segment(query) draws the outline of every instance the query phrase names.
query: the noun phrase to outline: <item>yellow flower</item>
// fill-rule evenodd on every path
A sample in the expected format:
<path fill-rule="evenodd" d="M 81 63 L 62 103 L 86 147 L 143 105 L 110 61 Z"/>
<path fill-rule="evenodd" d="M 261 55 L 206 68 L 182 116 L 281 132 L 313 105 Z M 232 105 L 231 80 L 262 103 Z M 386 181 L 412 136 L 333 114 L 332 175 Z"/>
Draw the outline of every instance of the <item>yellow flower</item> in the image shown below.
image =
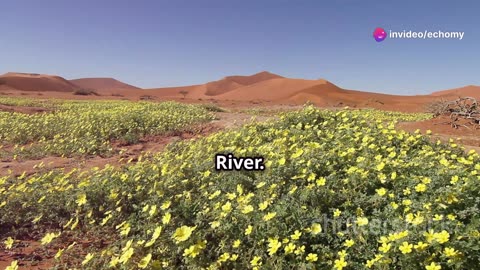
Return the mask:
<path fill-rule="evenodd" d="M 268 201 L 265 201 L 259 204 L 259 210 L 263 211 L 264 210 L 268 207 L 269 203 Z"/>
<path fill-rule="evenodd" d="M 390 243 L 386 244 L 388 243 L 383 243 L 381 247 L 380 246 L 379 251 L 384 252 L 382 253 L 387 253 L 390 249 L 391 248 L 391 244 Z"/>
<path fill-rule="evenodd" d="M 166 212 L 162 218 L 162 223 L 166 225 L 167 224 L 170 222 L 171 218 L 171 214 L 168 212 L 167 214 Z"/>
<path fill-rule="evenodd" d="M 88 253 L 84 259 L 81 264 L 84 265 L 88 263 L 94 256 L 92 253 Z"/>
<path fill-rule="evenodd" d="M 198 244 L 192 245 L 188 248 L 184 250 L 184 252 L 183 256 L 187 257 L 188 256 L 194 258 L 199 254 L 201 250 L 203 250 L 206 246 L 207 241 L 205 239 L 204 241 L 200 241 L 196 243 Z"/>
<path fill-rule="evenodd" d="M 354 240 L 349 239 L 345 241 L 344 246 L 349 247 L 353 246 L 355 242 L 354 241 Z"/>
<path fill-rule="evenodd" d="M 236 198 L 236 194 L 234 193 L 227 193 L 226 196 L 229 200 L 232 200 Z"/>
<path fill-rule="evenodd" d="M 444 252 L 445 256 L 449 257 L 453 257 L 457 255 L 458 253 L 454 248 L 450 248 L 446 247 L 444 250 Z"/>
<path fill-rule="evenodd" d="M 306 258 L 307 261 L 310 262 L 314 262 L 318 260 L 318 258 L 317 254 L 309 253 Z"/>
<path fill-rule="evenodd" d="M 258 188 L 263 188 L 261 187 L 265 186 L 266 182 L 263 181 L 259 183 L 255 186 Z"/>
<path fill-rule="evenodd" d="M 295 254 L 298 255 L 303 254 L 305 251 L 305 247 L 303 244 L 302 246 L 298 246 L 296 250 L 295 249 Z"/>
<path fill-rule="evenodd" d="M 379 171 L 383 170 L 384 166 L 385 168 L 385 164 L 386 163 L 382 162 L 381 163 L 377 165 L 376 169 Z"/>
<path fill-rule="evenodd" d="M 166 201 L 162 204 L 161 209 L 164 210 L 165 210 L 169 208 L 171 204 L 171 201 Z"/>
<path fill-rule="evenodd" d="M 241 242 L 242 241 L 238 239 L 236 240 L 235 240 L 232 246 L 234 248 L 238 248 L 240 246 Z"/>
<path fill-rule="evenodd" d="M 456 219 L 456 216 L 452 214 L 448 214 L 447 217 L 448 219 L 453 221 L 454 220 Z"/>
<path fill-rule="evenodd" d="M 425 237 L 427 242 L 430 243 L 434 240 L 434 236 L 435 234 L 433 230 L 429 230 L 428 232 L 424 232 L 423 235 Z"/>
<path fill-rule="evenodd" d="M 187 256 L 194 258 L 199 254 L 199 252 L 196 248 L 195 245 L 191 245 L 190 247 L 185 249 L 183 255 L 185 257 L 189 257 Z"/>
<path fill-rule="evenodd" d="M 304 150 L 300 148 L 293 154 L 292 154 L 291 158 L 292 156 L 292 160 L 293 159 L 300 157 L 304 152 Z"/>
<path fill-rule="evenodd" d="M 221 263 L 227 261 L 230 257 L 230 253 L 226 252 L 224 253 L 218 258 L 217 262 Z"/>
<path fill-rule="evenodd" d="M 310 230 L 311 228 L 311 233 L 315 235 L 316 235 L 322 232 L 322 228 L 320 224 L 316 223 L 314 223 L 314 225 L 313 223 L 311 227 Z"/>
<path fill-rule="evenodd" d="M 251 266 L 261 266 L 262 264 L 261 259 L 262 258 L 258 256 L 254 256 L 254 257 L 250 262 Z"/>
<path fill-rule="evenodd" d="M 419 251 L 426 249 L 424 248 L 428 247 L 428 244 L 425 243 L 421 241 L 419 242 L 415 245 L 414 244 L 414 248 L 417 250 L 421 250 Z"/>
<path fill-rule="evenodd" d="M 196 227 L 182 226 L 179 228 L 177 228 L 172 237 L 173 238 L 174 238 L 177 243 L 180 242 L 186 241 L 191 235 L 193 231 Z"/>
<path fill-rule="evenodd" d="M 429 265 L 425 266 L 425 269 L 428 270 L 440 270 L 441 268 L 441 266 L 436 264 L 437 263 L 433 262 Z"/>
<path fill-rule="evenodd" d="M 229 201 L 227 202 L 221 207 L 223 212 L 230 212 L 232 210 L 232 206 L 230 202 Z"/>
<path fill-rule="evenodd" d="M 296 247 L 296 245 L 292 243 L 288 243 L 290 244 L 286 245 L 285 250 L 285 254 L 290 254 L 290 253 L 294 252 L 294 251 Z"/>
<path fill-rule="evenodd" d="M 423 224 L 424 219 L 418 211 L 415 215 L 415 217 L 412 221 L 412 224 L 417 225 L 421 224 L 422 222 Z"/>
<path fill-rule="evenodd" d="M 452 176 L 451 179 L 450 183 L 453 185 L 457 183 L 459 181 L 459 177 L 456 175 L 454 176 Z"/>
<path fill-rule="evenodd" d="M 405 219 L 408 223 L 412 223 L 414 218 L 414 215 L 411 213 L 410 213 L 406 215 Z"/>
<path fill-rule="evenodd" d="M 435 233 L 433 237 L 434 237 L 435 240 L 441 244 L 449 241 L 450 234 L 445 230 L 443 230 L 443 231 L 439 233 Z"/>
<path fill-rule="evenodd" d="M 10 265 L 5 268 L 5 270 L 18 270 L 18 262 L 19 261 L 16 260 L 12 261 Z"/>
<path fill-rule="evenodd" d="M 335 216 L 333 217 L 339 217 L 340 216 L 342 212 L 338 209 L 335 210 L 333 215 Z"/>
<path fill-rule="evenodd" d="M 400 247 L 399 246 L 399 250 L 404 254 L 407 254 L 412 252 L 413 244 L 409 244 L 408 242 L 404 241 Z"/>
<path fill-rule="evenodd" d="M 279 239 L 268 239 L 268 247 L 269 247 L 268 251 L 270 256 L 271 256 L 276 253 L 281 246 L 281 243 L 277 240 Z"/>
<path fill-rule="evenodd" d="M 334 269 L 341 270 L 345 267 L 347 266 L 347 262 L 343 259 L 345 258 L 341 258 L 334 261 Z"/>
<path fill-rule="evenodd" d="M 412 200 L 406 199 L 402 201 L 402 204 L 406 206 L 412 205 L 411 204 L 412 202 L 410 201 Z"/>
<path fill-rule="evenodd" d="M 157 211 L 157 207 L 156 205 L 152 205 L 150 208 L 149 212 L 149 216 L 153 216 L 156 212 Z"/>
<path fill-rule="evenodd" d="M 160 235 L 162 230 L 162 226 L 157 226 L 152 235 L 152 237 L 145 245 L 145 247 L 149 247 L 153 245 Z"/>
<path fill-rule="evenodd" d="M 139 268 L 143 269 L 147 267 L 151 260 L 152 256 L 152 254 L 150 253 L 148 254 L 144 257 L 141 260 L 138 264 L 137 264 Z"/>
<path fill-rule="evenodd" d="M 220 226 L 220 222 L 218 221 L 214 221 L 210 223 L 212 229 L 213 228 L 214 229 Z"/>
<path fill-rule="evenodd" d="M 422 183 L 419 183 L 421 184 L 417 184 L 415 187 L 415 190 L 418 192 L 422 192 L 426 191 L 426 185 Z"/>
<path fill-rule="evenodd" d="M 293 239 L 291 240 L 298 240 L 302 234 L 300 231 L 296 230 L 295 230 L 294 235 L 293 233 L 290 237 Z"/>
<path fill-rule="evenodd" d="M 356 223 L 360 226 L 364 226 L 368 224 L 369 222 L 368 218 L 364 217 L 358 217 L 356 221 Z"/>
<path fill-rule="evenodd" d="M 384 188 L 379 188 L 381 189 L 376 189 L 376 193 L 380 196 L 384 196 L 387 192 L 388 191 Z"/>
<path fill-rule="evenodd" d="M 123 264 L 125 264 L 129 261 L 132 256 L 134 252 L 134 250 L 131 246 L 130 248 L 126 249 L 122 255 L 120 257 L 118 261 L 119 262 Z"/>
<path fill-rule="evenodd" d="M 391 240 L 390 239 L 384 236 L 381 236 L 379 241 L 378 239 L 378 242 L 384 244 L 382 243 L 387 243 Z"/>
<path fill-rule="evenodd" d="M 276 213 L 274 212 L 271 212 L 267 213 L 265 216 L 264 214 L 263 220 L 266 221 L 270 220 L 276 216 Z"/>
<path fill-rule="evenodd" d="M 421 181 L 423 182 L 421 183 L 427 184 L 431 183 L 431 179 L 427 177 L 424 177 Z"/>
<path fill-rule="evenodd" d="M 320 178 L 316 180 L 316 185 L 319 186 L 324 186 L 326 183 L 326 179 L 324 177 L 320 177 Z"/>
<path fill-rule="evenodd" d="M 65 249 L 63 248 L 64 249 L 59 249 L 55 255 L 54 258 L 56 259 L 60 258 L 63 253 Z"/>
<path fill-rule="evenodd" d="M 250 235 L 252 231 L 253 227 L 251 225 L 247 225 L 249 226 L 245 229 L 245 235 Z"/>
<path fill-rule="evenodd" d="M 57 238 L 60 234 L 61 233 L 47 233 L 41 240 L 41 244 L 44 245 L 49 244 L 53 239 Z"/>
<path fill-rule="evenodd" d="M 82 205 L 86 204 L 87 200 L 86 194 L 80 194 L 77 199 L 76 201 L 78 206 L 82 206 Z"/>
<path fill-rule="evenodd" d="M 243 214 L 247 214 L 253 211 L 254 209 L 255 208 L 251 205 L 245 205 L 247 206 L 243 207 L 242 212 Z"/>
<path fill-rule="evenodd" d="M 13 239 L 10 237 L 9 237 L 4 241 L 5 247 L 6 249 L 10 249 L 12 248 L 14 243 L 14 239 Z"/>
<path fill-rule="evenodd" d="M 374 265 L 375 261 L 376 260 L 367 260 L 367 262 L 365 264 L 366 267 L 369 268 L 370 268 Z"/>

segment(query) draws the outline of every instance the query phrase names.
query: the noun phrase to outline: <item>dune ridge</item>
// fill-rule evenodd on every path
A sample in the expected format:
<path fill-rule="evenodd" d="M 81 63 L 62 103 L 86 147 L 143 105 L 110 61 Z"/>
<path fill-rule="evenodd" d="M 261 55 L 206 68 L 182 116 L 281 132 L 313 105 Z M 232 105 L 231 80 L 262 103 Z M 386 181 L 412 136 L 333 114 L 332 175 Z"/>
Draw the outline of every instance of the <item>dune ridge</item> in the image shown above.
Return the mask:
<path fill-rule="evenodd" d="M 141 89 L 141 88 L 119 81 L 113 78 L 78 78 L 80 79 L 76 79 L 70 80 L 70 82 L 82 88 L 95 89 L 95 90 L 112 89 L 126 89 L 130 90 L 135 89 Z"/>
<path fill-rule="evenodd" d="M 344 89 L 326 80 L 312 80 L 288 78 L 265 71 L 245 76 L 238 75 L 230 76 L 214 81 L 196 85 L 147 89 L 143 89 L 122 82 L 112 78 L 85 78 L 68 81 L 61 77 L 53 75 L 22 73 L 7 73 L 0 76 L 0 90 L 18 90 L 22 96 L 29 92 L 39 95 L 73 99 L 118 98 L 134 100 L 144 99 L 197 101 L 206 100 L 214 100 L 225 103 L 231 102 L 256 103 L 303 104 L 309 101 L 319 106 L 330 107 L 346 106 L 357 107 L 366 107 L 389 110 L 412 111 L 424 111 L 428 103 L 443 99 L 454 99 L 460 96 L 471 96 L 480 99 L 480 86 L 472 85 L 453 89 L 438 91 L 428 95 L 406 96 L 376 93 L 357 90 Z M 98 91 L 99 96 L 75 96 L 73 92 L 80 88 L 88 88 Z M 17 94 L 10 91 L 9 94 Z"/>
<path fill-rule="evenodd" d="M 437 91 L 432 93 L 431 95 L 433 96 L 444 97 L 444 98 L 449 97 L 464 97 L 468 96 L 469 97 L 473 97 L 477 99 L 480 99 L 480 86 L 473 85 L 470 85 L 466 86 L 452 89 Z"/>
<path fill-rule="evenodd" d="M 32 73 L 26 73 L 10 72 L 0 76 L 0 81 L 2 85 L 2 88 L 6 88 L 15 90 L 43 92 L 47 91 L 60 92 L 72 92 L 79 88 L 77 86 L 63 78 L 59 76 L 53 75 L 40 74 Z"/>

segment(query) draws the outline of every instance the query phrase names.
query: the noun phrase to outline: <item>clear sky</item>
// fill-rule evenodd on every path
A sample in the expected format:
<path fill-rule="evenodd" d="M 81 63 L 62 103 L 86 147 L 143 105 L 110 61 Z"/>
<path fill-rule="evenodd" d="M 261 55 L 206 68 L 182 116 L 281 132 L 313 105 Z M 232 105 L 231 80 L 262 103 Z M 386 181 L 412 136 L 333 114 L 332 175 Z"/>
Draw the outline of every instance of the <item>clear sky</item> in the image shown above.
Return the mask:
<path fill-rule="evenodd" d="M 151 0 L 126 1 L 122 0 L 84 0 L 80 1 L 52 0 L 2 1 L 0 11 L 0 74 L 10 71 L 55 74 L 71 79 L 82 77 L 112 77 L 140 87 L 158 87 L 197 84 L 219 79 L 228 75 L 246 75 L 266 70 L 288 77 L 311 79 L 324 78 L 344 88 L 399 94 L 418 94 L 473 84 L 480 86 L 480 1 L 365 1 L 324 1 L 244 0 L 240 1 L 218 0 L 213 1 Z M 376 27 L 382 27 L 387 31 L 465 31 L 463 39 L 388 39 L 377 43 L 371 35 Z"/>

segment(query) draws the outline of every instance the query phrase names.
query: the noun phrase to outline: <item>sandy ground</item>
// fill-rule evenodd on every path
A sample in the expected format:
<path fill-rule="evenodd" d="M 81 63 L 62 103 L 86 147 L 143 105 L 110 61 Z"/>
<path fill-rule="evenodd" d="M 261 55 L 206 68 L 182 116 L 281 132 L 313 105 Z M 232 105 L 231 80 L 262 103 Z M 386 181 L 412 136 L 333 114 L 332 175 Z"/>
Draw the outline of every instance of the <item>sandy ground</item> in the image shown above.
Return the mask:
<path fill-rule="evenodd" d="M 457 128 L 452 127 L 451 122 L 449 117 L 442 116 L 435 118 L 429 120 L 417 122 L 411 122 L 399 123 L 397 127 L 405 130 L 410 132 L 414 132 L 418 129 L 424 134 L 428 130 L 432 131 L 431 137 L 433 141 L 440 140 L 443 142 L 447 142 L 451 139 L 453 139 L 465 147 L 466 151 L 475 150 L 480 154 L 480 126 L 476 126 L 469 125 L 464 122 L 465 126 L 460 126 Z"/>

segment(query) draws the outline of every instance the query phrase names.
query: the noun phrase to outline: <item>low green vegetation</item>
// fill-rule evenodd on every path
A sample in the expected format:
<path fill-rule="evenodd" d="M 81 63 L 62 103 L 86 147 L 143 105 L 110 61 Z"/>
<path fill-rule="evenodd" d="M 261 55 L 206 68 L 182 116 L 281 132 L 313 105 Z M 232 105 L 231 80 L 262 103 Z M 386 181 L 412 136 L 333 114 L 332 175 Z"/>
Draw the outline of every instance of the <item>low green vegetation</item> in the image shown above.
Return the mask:
<path fill-rule="evenodd" d="M 62 156 L 107 154 L 112 152 L 112 141 L 121 141 L 129 144 L 137 142 L 142 136 L 165 134 L 169 132 L 185 130 L 192 125 L 212 120 L 215 116 L 200 106 L 182 104 L 171 102 L 158 103 L 146 102 L 114 101 L 45 101 L 14 99 L 0 99 L 1 103 L 19 106 L 40 106 L 55 109 L 50 112 L 31 114 L 0 112 L 0 138 L 3 148 L 3 156 L 26 157 L 49 155 L 57 155 Z"/>
<path fill-rule="evenodd" d="M 391 113 L 357 110 L 325 111 L 307 107 L 301 111 L 283 114 L 278 121 L 250 124 L 236 130 L 220 132 L 197 140 L 179 142 L 169 145 L 166 150 L 153 156 L 143 156 L 137 163 L 118 168 L 110 167 L 85 173 L 55 171 L 16 178 L 6 177 L 0 180 L 0 228 L 11 228 L 0 233 L 6 245 L 14 246 L 20 233 L 40 231 L 39 239 L 46 248 L 55 248 L 55 262 L 58 267 L 78 267 L 88 269 L 401 269 L 476 269 L 480 263 L 480 231 L 479 205 L 480 157 L 474 152 L 466 153 L 453 142 L 449 144 L 432 143 L 429 137 L 396 130 L 393 122 L 422 119 L 427 115 Z M 213 161 L 216 153 L 233 153 L 237 156 L 265 156 L 266 171 L 215 171 Z M 104 244 L 78 247 L 81 236 L 96 239 L 105 239 Z"/>

